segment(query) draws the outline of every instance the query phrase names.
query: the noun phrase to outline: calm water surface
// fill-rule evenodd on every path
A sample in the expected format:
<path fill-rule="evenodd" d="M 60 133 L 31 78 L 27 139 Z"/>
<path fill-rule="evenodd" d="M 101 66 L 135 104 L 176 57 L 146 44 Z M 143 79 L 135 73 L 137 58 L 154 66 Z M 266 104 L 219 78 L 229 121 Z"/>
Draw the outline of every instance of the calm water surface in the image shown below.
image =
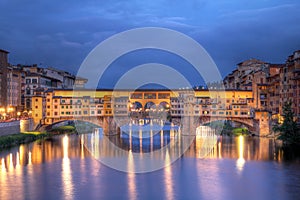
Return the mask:
<path fill-rule="evenodd" d="M 295 152 L 284 151 L 276 147 L 272 139 L 262 138 L 240 137 L 232 138 L 226 137 L 220 138 L 214 150 L 209 153 L 205 159 L 199 158 L 199 142 L 195 140 L 188 151 L 179 159 L 169 166 L 153 172 L 137 174 L 121 172 L 105 166 L 95 159 L 94 154 L 83 145 L 78 135 L 59 136 L 49 140 L 36 142 L 0 152 L 1 165 L 0 188 L 0 199 L 103 199 L 299 199 L 300 193 L 300 164 L 299 157 L 295 156 Z M 120 138 L 116 136 L 110 140 L 117 141 L 122 148 L 132 148 L 141 153 L 158 148 L 169 142 L 170 138 L 166 137 L 161 139 L 160 144 L 156 141 L 146 142 L 131 141 L 131 146 L 128 138 Z M 106 156 L 114 156 L 109 151 Z"/>

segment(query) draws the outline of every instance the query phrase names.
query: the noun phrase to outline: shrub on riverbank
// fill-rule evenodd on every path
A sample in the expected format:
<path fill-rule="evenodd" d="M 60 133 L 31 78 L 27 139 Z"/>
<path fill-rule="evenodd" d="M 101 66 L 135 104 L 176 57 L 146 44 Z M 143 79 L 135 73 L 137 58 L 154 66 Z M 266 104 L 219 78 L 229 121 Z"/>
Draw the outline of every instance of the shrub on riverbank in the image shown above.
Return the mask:
<path fill-rule="evenodd" d="M 207 125 L 209 126 L 213 129 L 216 130 L 217 134 L 233 136 L 245 135 L 249 134 L 249 130 L 246 128 L 234 128 L 229 122 L 225 121 L 226 122 L 220 121 L 214 121 L 216 122 L 212 122 L 209 124 Z"/>
<path fill-rule="evenodd" d="M 67 126 L 62 126 L 54 128 L 49 132 L 57 134 L 66 133 L 75 133 L 75 127 L 71 125 L 65 125 Z"/>
<path fill-rule="evenodd" d="M 292 109 L 292 102 L 290 101 L 288 102 L 286 102 L 283 106 L 283 112 L 284 120 L 282 124 L 280 125 L 275 125 L 273 128 L 274 131 L 280 133 L 280 136 L 277 138 L 283 141 L 285 145 L 300 145 L 300 128 L 298 127 L 296 122 L 294 113 Z"/>
<path fill-rule="evenodd" d="M 235 128 L 232 130 L 232 134 L 235 136 L 244 135 L 249 134 L 249 132 L 247 128 Z"/>
<path fill-rule="evenodd" d="M 32 134 L 28 132 L 26 133 L 22 133 L 9 135 L 3 136 L 0 137 L 0 150 L 6 148 L 15 146 L 26 143 L 32 142 L 39 139 L 46 137 L 48 135 L 45 133 L 37 133 L 37 132 Z"/>

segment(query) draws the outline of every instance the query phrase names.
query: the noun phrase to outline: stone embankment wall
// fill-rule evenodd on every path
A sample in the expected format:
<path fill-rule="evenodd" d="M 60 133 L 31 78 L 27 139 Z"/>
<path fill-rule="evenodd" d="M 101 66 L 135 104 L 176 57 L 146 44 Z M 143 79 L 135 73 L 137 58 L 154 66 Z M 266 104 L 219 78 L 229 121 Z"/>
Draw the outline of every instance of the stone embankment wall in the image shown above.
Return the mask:
<path fill-rule="evenodd" d="M 13 134 L 21 132 L 20 131 L 20 121 L 15 121 L 11 122 L 6 122 L 0 123 L 0 136 Z"/>
<path fill-rule="evenodd" d="M 0 136 L 14 134 L 27 131 L 32 131 L 33 129 L 33 120 L 31 119 L 28 119 L 24 120 L 19 120 L 10 122 L 6 122 L 0 123 Z"/>

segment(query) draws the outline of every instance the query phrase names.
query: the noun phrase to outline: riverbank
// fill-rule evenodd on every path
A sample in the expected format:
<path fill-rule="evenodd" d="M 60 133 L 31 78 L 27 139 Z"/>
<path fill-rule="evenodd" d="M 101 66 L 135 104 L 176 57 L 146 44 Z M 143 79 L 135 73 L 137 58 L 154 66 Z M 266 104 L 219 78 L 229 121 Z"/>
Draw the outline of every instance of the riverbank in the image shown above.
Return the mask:
<path fill-rule="evenodd" d="M 37 140 L 44 139 L 58 135 L 65 134 L 77 134 L 85 132 L 89 132 L 93 131 L 94 126 L 79 126 L 65 125 L 67 126 L 63 126 L 55 128 L 54 128 L 48 132 L 37 132 L 39 131 L 31 132 L 23 132 L 15 134 L 7 135 L 0 136 L 0 151 L 11 147 L 16 146 L 27 143 L 29 143 L 33 142 Z"/>
<path fill-rule="evenodd" d="M 23 144 L 34 142 L 34 141 L 47 138 L 64 133 L 72 134 L 76 133 L 75 128 L 64 126 L 56 129 L 52 130 L 49 132 L 23 132 L 15 134 L 7 135 L 0 136 L 0 151 L 11 147 L 16 146 Z"/>
<path fill-rule="evenodd" d="M 4 149 L 8 148 L 22 144 L 29 143 L 37 140 L 42 139 L 48 136 L 50 134 L 44 133 L 31 132 L 27 132 L 25 133 L 21 133 L 8 135 L 0 136 L 0 151 Z"/>

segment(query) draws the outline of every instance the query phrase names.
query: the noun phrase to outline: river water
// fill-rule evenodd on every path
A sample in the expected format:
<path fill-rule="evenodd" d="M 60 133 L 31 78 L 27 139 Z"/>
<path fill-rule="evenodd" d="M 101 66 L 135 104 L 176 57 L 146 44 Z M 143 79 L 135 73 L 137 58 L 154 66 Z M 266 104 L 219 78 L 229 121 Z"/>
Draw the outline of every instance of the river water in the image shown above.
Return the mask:
<path fill-rule="evenodd" d="M 208 152 L 204 157 L 200 154 L 201 144 L 197 139 L 193 140 L 188 150 L 172 164 L 158 170 L 145 173 L 127 173 L 113 169 L 98 161 L 100 157 L 114 157 L 119 156 L 114 152 L 105 151 L 106 146 L 101 143 L 105 136 L 97 138 L 96 144 L 104 146 L 100 153 L 84 143 L 84 139 L 95 144 L 90 135 L 81 135 L 59 136 L 43 141 L 39 141 L 6 150 L 0 152 L 1 167 L 0 184 L 0 199 L 105 199 L 300 199 L 300 160 L 296 150 L 278 148 L 273 139 L 250 137 L 220 137 L 213 150 Z M 131 140 L 127 137 L 114 136 L 108 139 L 116 142 L 125 150 L 131 149 L 140 155 L 144 155 L 149 151 L 156 151 L 172 141 L 169 136 L 147 142 L 136 140 Z"/>

